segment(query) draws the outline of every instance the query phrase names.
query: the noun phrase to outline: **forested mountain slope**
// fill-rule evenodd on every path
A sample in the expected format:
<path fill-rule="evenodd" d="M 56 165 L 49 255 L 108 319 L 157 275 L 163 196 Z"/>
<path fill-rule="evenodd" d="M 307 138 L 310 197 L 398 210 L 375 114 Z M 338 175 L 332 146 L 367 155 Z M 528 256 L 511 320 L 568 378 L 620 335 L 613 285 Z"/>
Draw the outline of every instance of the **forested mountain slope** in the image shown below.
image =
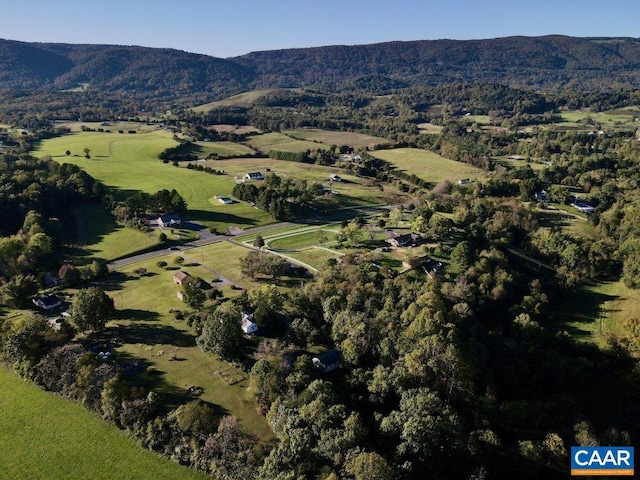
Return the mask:
<path fill-rule="evenodd" d="M 82 85 L 98 92 L 116 92 L 147 99 L 196 103 L 218 99 L 238 92 L 265 87 L 291 87 L 328 85 L 334 88 L 358 88 L 377 92 L 405 86 L 479 81 L 504 83 L 514 86 L 550 90 L 567 88 L 588 90 L 608 88 L 634 88 L 640 85 L 640 40 L 629 38 L 608 38 L 594 39 L 559 36 L 540 37 L 512 37 L 483 40 L 446 40 L 395 42 L 357 46 L 336 46 L 256 52 L 239 57 L 223 59 L 175 50 L 131 46 L 28 43 L 0 39 L 0 88 L 59 90 L 72 89 Z"/>

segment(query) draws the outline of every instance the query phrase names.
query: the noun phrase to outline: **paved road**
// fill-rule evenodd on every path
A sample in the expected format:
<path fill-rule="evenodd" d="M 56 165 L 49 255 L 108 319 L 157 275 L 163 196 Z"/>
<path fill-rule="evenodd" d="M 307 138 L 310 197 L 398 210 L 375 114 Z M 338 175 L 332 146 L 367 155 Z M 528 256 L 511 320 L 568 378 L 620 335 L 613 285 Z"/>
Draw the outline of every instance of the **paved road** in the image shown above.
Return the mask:
<path fill-rule="evenodd" d="M 230 235 L 218 235 L 210 233 L 207 229 L 201 229 L 197 231 L 201 239 L 186 243 L 179 247 L 166 248 L 154 251 L 136 255 L 114 261 L 107 265 L 111 271 L 142 261 L 160 257 L 171 254 L 179 254 L 180 251 L 190 248 L 203 246 L 220 242 L 229 239 Z M 272 230 L 283 228 L 296 225 L 293 223 L 284 222 L 245 230 L 234 230 L 234 235 L 239 235 L 258 234 Z"/>

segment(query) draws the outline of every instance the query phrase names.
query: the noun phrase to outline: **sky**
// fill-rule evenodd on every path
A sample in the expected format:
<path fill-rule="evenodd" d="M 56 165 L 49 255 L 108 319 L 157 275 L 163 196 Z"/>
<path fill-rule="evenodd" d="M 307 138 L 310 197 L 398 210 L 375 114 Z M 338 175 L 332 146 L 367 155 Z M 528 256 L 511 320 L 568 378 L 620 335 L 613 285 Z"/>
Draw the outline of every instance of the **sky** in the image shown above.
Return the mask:
<path fill-rule="evenodd" d="M 609 36 L 640 37 L 640 0 L 316 0 L 99 0 L 22 0 L 2 3 L 0 38 L 22 41 L 134 45 L 171 48 L 226 58 L 256 51 L 315 46 L 366 44 L 398 40 L 469 39 L 495 38 L 516 35 L 532 36 L 559 34 L 582 37 Z"/>

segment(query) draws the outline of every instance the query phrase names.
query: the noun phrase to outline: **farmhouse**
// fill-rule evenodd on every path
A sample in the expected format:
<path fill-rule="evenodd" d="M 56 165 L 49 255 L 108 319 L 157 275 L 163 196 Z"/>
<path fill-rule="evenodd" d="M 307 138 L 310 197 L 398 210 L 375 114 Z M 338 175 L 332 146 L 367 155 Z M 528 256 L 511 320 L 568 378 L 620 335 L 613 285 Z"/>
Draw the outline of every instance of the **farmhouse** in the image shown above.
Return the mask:
<path fill-rule="evenodd" d="M 458 180 L 458 185 L 463 186 L 461 185 L 466 185 L 472 182 L 472 180 L 468 178 L 464 178 L 466 179 L 462 179 Z"/>
<path fill-rule="evenodd" d="M 331 174 L 329 178 L 330 181 L 335 182 L 342 182 L 342 180 L 340 176 L 336 174 Z"/>
<path fill-rule="evenodd" d="M 436 273 L 438 272 L 438 270 L 442 265 L 441 263 L 434 260 L 428 256 L 424 255 L 419 257 L 412 257 L 411 259 L 404 261 L 402 265 L 406 268 L 417 269 L 421 267 L 427 274 Z"/>
<path fill-rule="evenodd" d="M 325 372 L 330 372 L 340 367 L 341 365 L 341 353 L 337 350 L 330 350 L 313 358 L 312 357 L 312 362 L 315 367 L 324 371 Z"/>
<path fill-rule="evenodd" d="M 421 234 L 417 233 L 407 233 L 409 234 L 398 235 L 390 238 L 385 241 L 394 247 L 414 247 L 419 245 L 424 242 L 424 238 Z"/>
<path fill-rule="evenodd" d="M 182 285 L 190 275 L 186 272 L 182 271 L 178 271 L 173 275 L 173 279 L 174 283 L 178 285 Z"/>
<path fill-rule="evenodd" d="M 248 172 L 243 178 L 246 180 L 255 181 L 264 179 L 264 175 L 260 172 Z"/>
<path fill-rule="evenodd" d="M 175 215 L 161 215 L 157 220 L 158 226 L 162 228 L 167 227 L 173 227 L 182 225 L 182 220 L 179 216 Z"/>
<path fill-rule="evenodd" d="M 49 295 L 49 296 L 34 298 L 33 303 L 40 308 L 46 310 L 50 310 L 57 307 L 61 305 L 61 300 L 57 296 L 53 295 Z"/>
<path fill-rule="evenodd" d="M 241 327 L 242 331 L 246 334 L 252 334 L 258 331 L 258 326 L 253 320 L 254 317 L 253 314 L 243 310 L 241 314 Z"/>

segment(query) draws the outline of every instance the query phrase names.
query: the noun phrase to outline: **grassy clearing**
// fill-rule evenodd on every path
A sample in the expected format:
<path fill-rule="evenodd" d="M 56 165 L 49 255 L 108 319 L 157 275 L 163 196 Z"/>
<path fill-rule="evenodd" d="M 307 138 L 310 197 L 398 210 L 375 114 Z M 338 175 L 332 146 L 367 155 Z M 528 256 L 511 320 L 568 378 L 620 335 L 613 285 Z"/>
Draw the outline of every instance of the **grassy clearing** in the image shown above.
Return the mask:
<path fill-rule="evenodd" d="M 199 386 L 205 389 L 201 399 L 215 405 L 220 412 L 236 416 L 245 430 L 266 441 L 272 436 L 265 419 L 256 412 L 253 402 L 245 400 L 246 380 L 239 381 L 230 385 L 217 373 L 223 370 L 228 373 L 233 372 L 236 377 L 246 379 L 246 375 L 226 362 L 222 362 L 213 356 L 206 356 L 195 343 L 195 336 L 184 321 L 175 319 L 169 310 L 174 309 L 185 311 L 189 309 L 175 294 L 181 289 L 173 281 L 173 275 L 178 269 L 173 260 L 173 255 L 134 264 L 124 268 L 108 278 L 104 286 L 113 298 L 119 313 L 117 322 L 119 339 L 123 344 L 115 351 L 118 355 L 129 356 L 145 360 L 152 368 L 143 376 L 143 381 L 161 393 L 164 403 L 171 407 L 190 400 L 187 390 L 191 386 Z M 187 262 L 178 268 L 208 281 L 216 275 L 200 266 Z M 222 259 L 221 274 L 231 276 L 229 268 L 224 268 L 236 254 L 226 250 L 228 256 Z M 181 253 L 198 261 L 202 259 L 195 248 Z M 146 268 L 148 273 L 141 277 L 135 274 L 134 270 L 141 267 Z M 158 260 L 168 261 L 169 268 L 163 269 L 156 266 Z M 227 297 L 228 289 L 222 290 Z"/>
<path fill-rule="evenodd" d="M 442 126 L 436 125 L 429 123 L 422 123 L 417 125 L 420 130 L 420 133 L 431 134 L 439 134 L 442 132 L 443 128 Z"/>
<path fill-rule="evenodd" d="M 267 95 L 283 91 L 301 91 L 301 89 L 284 89 L 280 88 L 278 89 L 268 89 L 246 92 L 235 95 L 222 100 L 212 102 L 195 107 L 192 110 L 196 112 L 207 112 L 215 108 L 228 106 L 243 107 L 249 107 L 254 105 L 257 100 Z"/>
<path fill-rule="evenodd" d="M 272 221 L 268 214 L 241 203 L 229 205 L 214 204 L 208 200 L 215 195 L 230 195 L 234 185 L 233 179 L 226 176 L 212 175 L 184 168 L 177 168 L 159 161 L 158 156 L 165 148 L 177 145 L 169 132 L 157 130 L 148 133 L 128 134 L 89 132 L 74 133 L 61 137 L 45 140 L 33 154 L 41 157 L 49 154 L 54 160 L 76 164 L 112 189 L 116 198 L 120 200 L 133 191 L 144 191 L 150 194 L 162 189 L 176 189 L 185 199 L 189 207 L 189 216 L 194 220 L 208 225 L 223 224 L 253 226 L 266 224 Z M 84 159 L 83 148 L 90 148 L 91 159 Z M 72 151 L 70 156 L 65 155 L 66 150 Z"/>
<path fill-rule="evenodd" d="M 238 125 L 222 124 L 219 124 L 208 127 L 218 132 L 233 133 L 239 134 L 256 133 L 263 133 L 255 127 L 248 125 Z"/>
<path fill-rule="evenodd" d="M 455 181 L 464 178 L 471 178 L 473 179 L 486 176 L 485 172 L 480 169 L 467 164 L 447 159 L 435 153 L 424 150 L 412 148 L 401 148 L 397 149 L 376 151 L 371 154 L 374 156 L 392 163 L 397 168 L 410 174 L 414 174 L 425 181 L 432 183 L 437 183 L 444 180 Z"/>
<path fill-rule="evenodd" d="M 362 148 L 374 148 L 379 145 L 391 143 L 389 140 L 379 137 L 350 132 L 331 131 L 313 128 L 302 128 L 283 132 L 291 137 L 320 143 L 326 145 L 334 145 L 339 146 L 346 145 L 355 149 Z"/>
<path fill-rule="evenodd" d="M 302 140 L 297 140 L 289 136 L 282 133 L 274 133 L 276 132 L 259 135 L 253 135 L 248 138 L 247 143 L 253 148 L 267 154 L 272 150 L 288 152 L 303 152 L 307 150 L 329 149 L 331 144 L 327 145 L 322 143 Z"/>
<path fill-rule="evenodd" d="M 511 159 L 504 157 L 496 157 L 495 159 L 497 163 L 501 164 L 506 167 L 510 169 L 521 168 L 527 166 L 531 167 L 534 171 L 538 171 L 542 170 L 548 166 L 543 163 L 529 162 L 522 160 Z"/>
<path fill-rule="evenodd" d="M 606 336 L 611 334 L 618 335 L 622 333 L 624 321 L 634 318 L 640 318 L 640 291 L 627 288 L 621 281 L 616 282 L 603 282 L 582 287 L 576 291 L 572 297 L 566 301 L 560 314 L 561 324 L 561 329 L 566 330 L 577 339 L 581 341 L 592 341 L 600 345 L 605 345 Z"/>
<path fill-rule="evenodd" d="M 50 393 L 45 392 L 0 367 L 0 403 L 2 410 L 0 425 L 1 477 L 14 480 L 42 478 L 71 479 L 83 478 L 88 479 L 107 478 L 130 479 L 201 479 L 210 478 L 174 463 L 138 446 L 135 441 L 89 412 L 79 405 Z"/>

